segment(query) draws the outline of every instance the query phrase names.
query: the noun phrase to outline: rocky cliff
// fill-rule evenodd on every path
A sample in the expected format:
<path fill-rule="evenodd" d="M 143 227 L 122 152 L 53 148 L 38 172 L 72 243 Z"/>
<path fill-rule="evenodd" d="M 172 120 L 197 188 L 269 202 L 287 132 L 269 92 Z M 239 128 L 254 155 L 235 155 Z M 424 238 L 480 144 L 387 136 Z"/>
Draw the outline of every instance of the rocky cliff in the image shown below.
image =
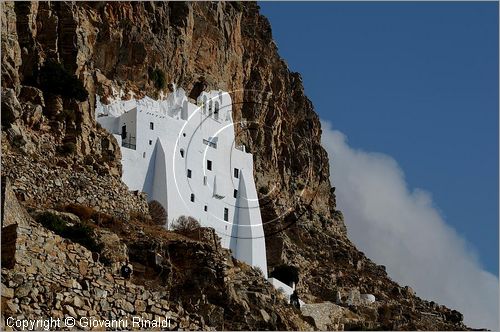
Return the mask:
<path fill-rule="evenodd" d="M 330 182 L 327 155 L 320 143 L 321 130 L 319 120 L 305 94 L 299 73 L 290 72 L 272 40 L 271 27 L 255 3 L 241 2 L 210 3 L 150 2 L 2 2 L 2 175 L 7 175 L 22 205 L 32 210 L 49 209 L 59 210 L 71 204 L 88 207 L 104 215 L 133 224 L 139 215 L 147 215 L 147 205 L 140 193 L 129 193 L 121 182 L 120 150 L 115 140 L 97 125 L 93 118 L 96 95 L 109 99 L 116 91 L 123 91 L 123 99 L 143 95 L 156 96 L 167 93 L 171 82 L 183 87 L 193 99 L 204 89 L 222 89 L 232 92 L 238 144 L 243 144 L 254 154 L 256 183 L 261 199 L 261 211 L 264 220 L 270 272 L 278 266 L 296 266 L 299 270 L 298 291 L 307 303 L 333 302 L 316 312 L 328 311 L 337 318 L 325 323 L 316 323 L 298 313 L 291 314 L 278 306 L 268 306 L 263 326 L 256 320 L 233 326 L 228 311 L 221 316 L 226 328 L 308 328 L 309 324 L 329 328 L 464 329 L 460 313 L 420 299 L 407 287 L 401 287 L 389 279 L 383 268 L 370 261 L 349 242 L 342 216 L 336 209 L 334 191 Z M 373 305 L 346 304 L 346 298 L 355 292 L 374 294 L 377 300 Z M 225 297 L 215 296 L 208 300 L 214 310 L 229 309 Z M 130 234 L 115 230 L 132 253 L 139 244 L 129 239 Z M 199 256 L 188 258 L 212 270 L 216 262 Z M 240 304 L 242 309 L 234 314 L 244 318 L 247 312 L 257 313 L 257 306 Z M 242 280 L 244 290 L 254 281 L 259 292 L 275 293 L 256 281 Z M 202 293 L 210 293 L 209 284 L 195 280 Z M 218 276 L 215 281 L 234 288 L 233 281 Z M 205 250 L 192 242 L 182 245 L 197 250 Z M 211 324 L 205 323 L 195 327 L 220 327 L 220 322 Z M 34 223 L 28 223 L 32 232 L 42 232 Z M 174 299 L 180 305 L 185 305 L 186 296 Z M 36 296 L 27 303 L 40 301 Z M 175 244 L 161 244 L 175 249 Z M 136 262 L 146 258 L 134 256 Z M 175 284 L 180 290 L 188 286 Z"/>

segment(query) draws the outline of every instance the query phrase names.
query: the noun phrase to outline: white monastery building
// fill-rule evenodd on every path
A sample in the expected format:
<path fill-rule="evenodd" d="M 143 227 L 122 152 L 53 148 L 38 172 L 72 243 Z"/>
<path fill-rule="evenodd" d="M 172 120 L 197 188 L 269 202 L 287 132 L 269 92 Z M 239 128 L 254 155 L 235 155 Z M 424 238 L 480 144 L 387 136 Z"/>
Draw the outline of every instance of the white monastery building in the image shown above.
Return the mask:
<path fill-rule="evenodd" d="M 121 147 L 123 171 L 122 179 L 129 189 L 142 191 L 148 194 L 148 199 L 160 202 L 167 212 L 169 225 L 181 216 L 191 216 L 198 220 L 202 226 L 214 228 L 221 239 L 223 247 L 231 249 L 234 257 L 249 264 L 260 268 L 267 279 L 267 265 L 264 233 L 255 184 L 253 177 L 253 156 L 245 151 L 244 146 L 235 146 L 235 135 L 232 116 L 232 102 L 229 93 L 220 91 L 203 92 L 197 99 L 196 104 L 189 102 L 183 89 L 175 89 L 166 99 L 154 100 L 148 97 L 139 100 L 133 99 L 127 101 L 115 100 L 108 105 L 102 104 L 98 97 L 96 108 L 96 121 L 114 135 Z"/>

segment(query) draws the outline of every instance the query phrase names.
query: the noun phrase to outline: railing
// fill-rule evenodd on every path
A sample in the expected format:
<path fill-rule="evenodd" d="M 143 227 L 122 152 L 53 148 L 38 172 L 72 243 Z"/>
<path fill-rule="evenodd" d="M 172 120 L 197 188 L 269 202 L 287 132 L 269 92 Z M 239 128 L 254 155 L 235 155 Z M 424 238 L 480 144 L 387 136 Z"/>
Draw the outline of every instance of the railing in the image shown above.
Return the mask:
<path fill-rule="evenodd" d="M 131 149 L 136 150 L 136 137 L 129 136 L 128 140 L 127 138 L 123 140 L 122 141 L 122 145 L 123 147 Z"/>

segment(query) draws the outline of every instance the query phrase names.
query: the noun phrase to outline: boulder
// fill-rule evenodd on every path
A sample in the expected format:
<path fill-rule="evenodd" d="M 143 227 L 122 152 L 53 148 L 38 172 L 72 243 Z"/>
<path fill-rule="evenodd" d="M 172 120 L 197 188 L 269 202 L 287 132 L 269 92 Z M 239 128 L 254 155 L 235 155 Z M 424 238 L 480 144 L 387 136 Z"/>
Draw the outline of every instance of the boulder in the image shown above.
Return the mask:
<path fill-rule="evenodd" d="M 375 302 L 376 300 L 375 296 L 372 294 L 361 294 L 360 299 L 366 304 L 370 304 Z"/>

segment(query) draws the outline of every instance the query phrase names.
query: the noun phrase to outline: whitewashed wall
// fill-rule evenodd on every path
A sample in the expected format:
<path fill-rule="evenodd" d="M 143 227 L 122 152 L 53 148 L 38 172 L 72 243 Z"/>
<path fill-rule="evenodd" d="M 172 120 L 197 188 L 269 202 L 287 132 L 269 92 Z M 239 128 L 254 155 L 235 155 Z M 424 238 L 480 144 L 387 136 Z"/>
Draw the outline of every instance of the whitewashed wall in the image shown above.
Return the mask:
<path fill-rule="evenodd" d="M 163 101 L 156 101 L 147 97 L 141 100 L 125 102 L 118 101 L 106 107 L 98 102 L 96 114 L 97 121 L 116 136 L 121 145 L 121 132 L 123 124 L 127 126 L 127 138 L 122 141 L 134 143 L 130 138 L 135 136 L 135 151 L 131 146 L 122 146 L 123 180 L 131 190 L 140 190 L 146 192 L 150 200 L 158 200 L 168 212 L 168 223 L 172 224 L 177 218 L 183 215 L 195 217 L 204 226 L 213 227 L 222 240 L 222 246 L 231 249 L 235 257 L 261 269 L 267 279 L 267 266 L 264 234 L 253 174 L 253 156 L 234 147 L 235 134 L 232 119 L 231 99 L 228 93 L 217 91 L 202 94 L 198 99 L 198 105 L 188 102 L 183 91 L 179 89 Z M 207 169 L 207 160 L 212 161 L 212 170 Z M 204 144 L 204 140 L 215 143 L 216 147 Z M 228 209 L 228 220 L 224 220 L 224 209 Z M 234 173 L 234 168 L 238 169 L 238 178 Z M 191 170 L 191 179 L 186 175 Z M 194 203 L 190 198 L 194 194 Z"/>

